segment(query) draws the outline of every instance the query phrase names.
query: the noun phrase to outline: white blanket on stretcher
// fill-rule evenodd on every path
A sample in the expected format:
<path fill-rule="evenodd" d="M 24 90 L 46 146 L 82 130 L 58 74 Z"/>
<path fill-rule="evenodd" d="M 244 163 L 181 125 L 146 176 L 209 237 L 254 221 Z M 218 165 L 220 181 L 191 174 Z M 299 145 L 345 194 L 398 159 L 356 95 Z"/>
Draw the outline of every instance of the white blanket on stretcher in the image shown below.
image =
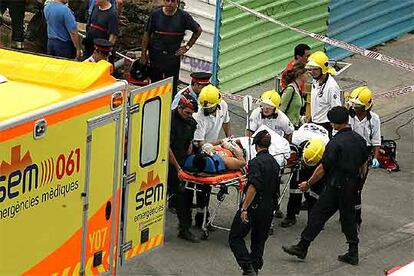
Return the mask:
<path fill-rule="evenodd" d="M 273 155 L 280 166 L 282 167 L 286 164 L 286 160 L 290 157 L 290 146 L 288 141 L 284 138 L 268 127 L 263 125 L 256 130 L 256 132 L 251 136 L 253 137 L 260 131 L 266 129 L 271 136 L 271 145 L 269 148 L 269 153 Z M 256 152 L 254 144 L 252 145 L 253 138 L 244 137 L 237 138 L 241 143 L 243 147 L 246 151 L 246 160 L 250 160 L 256 156 Z"/>

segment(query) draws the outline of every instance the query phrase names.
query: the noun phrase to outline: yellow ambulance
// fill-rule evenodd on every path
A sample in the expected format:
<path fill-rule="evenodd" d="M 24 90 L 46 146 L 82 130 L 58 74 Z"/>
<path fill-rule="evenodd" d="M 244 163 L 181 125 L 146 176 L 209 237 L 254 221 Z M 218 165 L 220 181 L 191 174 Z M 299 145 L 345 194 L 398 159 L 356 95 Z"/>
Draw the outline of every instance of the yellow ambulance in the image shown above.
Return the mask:
<path fill-rule="evenodd" d="M 111 75 L 111 65 L 104 61 L 97 63 L 82 63 L 21 53 L 0 49 L 0 275 L 96 275 L 101 273 L 116 274 L 119 264 L 163 244 L 169 138 L 169 128 L 172 80 L 168 79 L 130 92 L 126 83 L 115 79 Z"/>

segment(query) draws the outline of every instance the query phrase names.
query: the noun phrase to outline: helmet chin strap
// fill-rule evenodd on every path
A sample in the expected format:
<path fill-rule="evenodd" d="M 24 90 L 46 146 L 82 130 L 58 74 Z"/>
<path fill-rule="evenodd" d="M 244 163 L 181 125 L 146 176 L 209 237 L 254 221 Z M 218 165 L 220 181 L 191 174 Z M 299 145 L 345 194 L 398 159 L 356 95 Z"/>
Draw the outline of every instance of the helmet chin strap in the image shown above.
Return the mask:
<path fill-rule="evenodd" d="M 205 116 L 208 116 L 216 112 L 218 107 L 217 104 L 213 110 L 212 108 L 212 111 L 207 110 L 209 109 L 203 109 L 203 112 Z"/>

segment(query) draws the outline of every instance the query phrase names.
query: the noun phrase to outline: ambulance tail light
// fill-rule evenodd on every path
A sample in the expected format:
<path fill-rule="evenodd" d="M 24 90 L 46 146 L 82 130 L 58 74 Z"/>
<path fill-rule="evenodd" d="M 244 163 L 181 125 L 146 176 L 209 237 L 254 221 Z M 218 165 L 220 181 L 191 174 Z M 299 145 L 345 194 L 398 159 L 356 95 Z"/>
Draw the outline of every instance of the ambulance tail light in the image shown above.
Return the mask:
<path fill-rule="evenodd" d="M 122 92 L 116 92 L 112 94 L 111 101 L 111 110 L 115 110 L 122 106 L 123 102 L 123 97 Z"/>

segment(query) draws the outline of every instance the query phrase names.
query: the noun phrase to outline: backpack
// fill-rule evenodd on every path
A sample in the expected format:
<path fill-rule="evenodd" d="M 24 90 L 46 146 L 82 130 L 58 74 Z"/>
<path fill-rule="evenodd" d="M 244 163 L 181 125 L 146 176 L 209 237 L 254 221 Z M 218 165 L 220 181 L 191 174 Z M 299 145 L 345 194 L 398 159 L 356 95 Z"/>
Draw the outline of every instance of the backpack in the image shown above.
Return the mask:
<path fill-rule="evenodd" d="M 288 105 L 287 103 L 286 110 L 284 112 L 286 115 L 287 113 L 295 95 L 296 91 L 295 87 L 290 84 L 289 84 L 280 92 L 280 96 L 282 96 L 285 90 L 290 86 L 294 89 L 294 92 L 289 100 Z M 303 105 L 306 99 L 305 99 L 304 95 L 302 95 L 301 91 L 299 91 L 299 95 L 300 95 L 302 101 L 302 105 L 300 113 L 301 115 L 305 114 L 306 105 Z"/>

